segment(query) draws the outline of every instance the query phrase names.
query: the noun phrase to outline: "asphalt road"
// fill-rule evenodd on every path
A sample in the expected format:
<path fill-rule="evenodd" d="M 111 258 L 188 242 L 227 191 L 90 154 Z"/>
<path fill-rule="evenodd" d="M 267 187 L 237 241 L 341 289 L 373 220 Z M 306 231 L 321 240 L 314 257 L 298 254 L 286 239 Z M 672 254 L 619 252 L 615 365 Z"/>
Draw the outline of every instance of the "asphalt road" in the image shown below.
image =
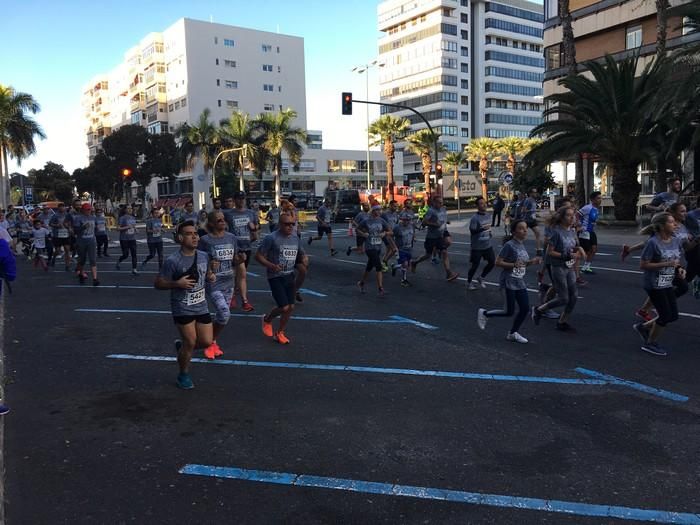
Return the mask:
<path fill-rule="evenodd" d="M 531 342 L 524 346 L 504 340 L 511 320 L 491 319 L 485 332 L 476 327 L 476 308 L 501 304 L 496 286 L 468 293 L 462 280 L 448 284 L 441 269 L 428 261 L 419 266 L 412 288 L 400 288 L 398 278 L 386 277 L 387 297 L 377 298 L 372 282 L 363 296 L 355 286 L 364 265 L 364 256 L 328 256 L 325 240 L 313 244 L 306 292 L 287 331 L 293 344 L 283 347 L 262 336 L 259 316 L 273 305 L 261 267 L 251 264 L 249 286 L 256 311 L 251 316 L 238 310 L 219 341 L 226 355 L 215 363 L 198 362 L 193 366 L 194 391 L 175 388 L 174 327 L 168 312 L 168 293 L 152 289 L 156 263 L 138 276 L 114 271 L 114 257 L 99 262 L 103 287 L 77 286 L 77 278 L 61 269 L 45 274 L 20 261 L 20 277 L 7 301 L 5 330 L 6 398 L 13 411 L 5 418 L 6 512 L 8 524 L 107 523 L 433 523 L 437 524 L 614 523 L 621 517 L 644 522 L 700 523 L 700 381 L 700 303 L 688 295 L 680 300 L 681 319 L 662 336 L 670 356 L 661 359 L 640 352 L 640 340 L 631 328 L 634 310 L 644 298 L 637 260 L 619 263 L 617 246 L 604 246 L 571 320 L 578 334 L 557 333 L 551 320 L 534 327 L 529 318 L 521 331 Z M 453 268 L 466 276 L 469 246 L 467 236 L 457 233 L 452 251 Z M 335 236 L 339 249 L 349 242 L 340 225 Z M 487 280 L 497 282 L 497 270 Z"/>

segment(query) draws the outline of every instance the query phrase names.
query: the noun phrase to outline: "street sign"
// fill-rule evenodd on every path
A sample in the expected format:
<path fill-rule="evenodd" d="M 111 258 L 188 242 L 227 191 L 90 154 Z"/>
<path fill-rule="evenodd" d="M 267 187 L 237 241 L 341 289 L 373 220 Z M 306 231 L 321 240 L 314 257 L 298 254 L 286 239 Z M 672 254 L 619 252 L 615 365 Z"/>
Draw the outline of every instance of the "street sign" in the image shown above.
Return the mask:
<path fill-rule="evenodd" d="M 24 198 L 25 204 L 28 204 L 33 202 L 33 187 L 31 186 L 25 186 L 24 189 Z"/>
<path fill-rule="evenodd" d="M 513 180 L 513 176 L 512 172 L 504 171 L 500 173 L 499 178 L 499 182 L 504 185 L 509 186 L 512 184 Z"/>

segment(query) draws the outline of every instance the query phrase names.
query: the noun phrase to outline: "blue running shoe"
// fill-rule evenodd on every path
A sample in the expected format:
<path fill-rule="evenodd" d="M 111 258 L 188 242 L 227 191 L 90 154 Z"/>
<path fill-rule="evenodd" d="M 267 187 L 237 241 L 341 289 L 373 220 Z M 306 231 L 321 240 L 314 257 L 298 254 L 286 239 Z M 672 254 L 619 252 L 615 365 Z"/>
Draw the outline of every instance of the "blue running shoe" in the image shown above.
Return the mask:
<path fill-rule="evenodd" d="M 177 386 L 182 389 L 193 389 L 194 385 L 190 375 L 186 373 L 180 373 L 177 378 Z"/>

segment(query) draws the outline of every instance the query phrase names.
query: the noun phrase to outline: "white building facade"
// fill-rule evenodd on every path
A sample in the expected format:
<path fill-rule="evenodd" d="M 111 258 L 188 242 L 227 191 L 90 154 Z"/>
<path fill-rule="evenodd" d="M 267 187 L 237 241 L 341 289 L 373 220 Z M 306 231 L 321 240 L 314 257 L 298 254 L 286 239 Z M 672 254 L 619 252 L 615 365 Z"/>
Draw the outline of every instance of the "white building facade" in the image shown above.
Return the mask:
<path fill-rule="evenodd" d="M 528 136 L 530 130 L 541 121 L 544 61 L 542 53 L 543 5 L 524 0 L 388 0 L 378 5 L 378 26 L 384 35 L 379 42 L 379 63 L 385 64 L 379 75 L 381 101 L 409 106 L 423 114 L 440 137 L 440 142 L 451 152 L 462 151 L 471 138 L 486 137 Z M 412 180 L 422 180 L 420 161 L 416 156 L 406 154 L 404 172 Z M 426 127 L 423 121 L 410 111 L 383 107 L 382 112 L 406 117 L 412 122 L 411 131 Z"/>

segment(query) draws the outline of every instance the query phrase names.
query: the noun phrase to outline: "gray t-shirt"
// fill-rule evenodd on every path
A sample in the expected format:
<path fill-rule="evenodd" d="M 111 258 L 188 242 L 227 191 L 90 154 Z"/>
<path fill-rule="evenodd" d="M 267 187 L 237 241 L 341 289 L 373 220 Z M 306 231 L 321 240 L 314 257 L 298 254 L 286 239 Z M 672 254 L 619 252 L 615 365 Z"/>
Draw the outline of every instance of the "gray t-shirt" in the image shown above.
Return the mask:
<path fill-rule="evenodd" d="M 235 269 L 233 261 L 236 253 L 237 244 L 235 235 L 225 231 L 221 237 L 215 237 L 210 234 L 200 238 L 198 249 L 207 253 L 211 260 L 219 261 L 219 269 L 215 272 L 216 276 L 216 283 L 207 283 L 207 290 L 212 291 L 219 291 L 232 289 L 234 286 L 234 279 Z"/>
<path fill-rule="evenodd" d="M 318 208 L 316 216 L 319 226 L 330 226 L 331 220 L 331 213 L 330 209 L 323 205 Z"/>
<path fill-rule="evenodd" d="M 90 215 L 77 214 L 73 216 L 73 230 L 78 242 L 83 243 L 87 243 L 95 241 L 95 216 Z"/>
<path fill-rule="evenodd" d="M 67 214 L 63 213 L 56 213 L 50 218 L 49 224 L 52 229 L 52 234 L 53 238 L 58 239 L 65 239 L 69 238 L 69 230 L 65 227 L 65 223 L 67 219 Z"/>
<path fill-rule="evenodd" d="M 157 244 L 163 242 L 162 233 L 162 222 L 160 218 L 148 218 L 146 222 L 147 244 Z"/>
<path fill-rule="evenodd" d="M 529 222 L 536 221 L 537 205 L 537 201 L 533 197 L 529 197 L 525 199 L 522 208 L 522 215 L 525 220 Z"/>
<path fill-rule="evenodd" d="M 382 232 L 389 231 L 389 226 L 383 218 L 370 216 L 360 224 L 360 228 L 368 233 L 370 235 L 366 238 L 365 245 L 365 251 L 381 251 L 383 243 Z"/>
<path fill-rule="evenodd" d="M 353 221 L 355 224 L 357 226 L 361 225 L 369 216 L 368 212 L 361 211 L 354 217 Z"/>
<path fill-rule="evenodd" d="M 678 201 L 678 195 L 674 192 L 667 192 L 661 192 L 655 195 L 650 203 L 651 206 L 657 207 L 661 206 L 665 209 L 673 204 Z"/>
<path fill-rule="evenodd" d="M 500 286 L 512 290 L 519 290 L 527 288 L 524 278 L 526 273 L 526 265 L 529 260 L 529 256 L 522 242 L 515 239 L 511 239 L 503 245 L 499 255 L 505 262 L 512 263 L 522 263 L 524 266 L 513 268 L 503 268 L 500 277 Z"/>
<path fill-rule="evenodd" d="M 393 232 L 395 242 L 399 250 L 406 251 L 411 251 L 413 246 L 415 228 L 412 223 L 399 223 L 394 227 Z"/>
<path fill-rule="evenodd" d="M 381 216 L 387 223 L 392 231 L 399 221 L 399 211 L 394 211 L 388 210 L 381 215 Z"/>
<path fill-rule="evenodd" d="M 441 238 L 446 230 L 447 216 L 447 211 L 445 207 L 437 209 L 430 207 L 423 220 L 427 227 L 426 238 Z M 437 226 L 428 224 L 428 222 L 437 223 Z"/>
<path fill-rule="evenodd" d="M 95 215 L 95 232 L 96 236 L 103 237 L 107 235 L 106 217 L 103 215 Z"/>
<path fill-rule="evenodd" d="M 564 259 L 556 257 L 549 257 L 548 262 L 553 266 L 561 267 L 564 266 L 572 270 L 575 268 L 575 260 L 568 257 L 575 252 L 578 245 L 578 239 L 575 230 L 568 229 L 558 226 L 552 229 L 552 234 L 549 243 L 553 250 L 564 255 Z"/>
<path fill-rule="evenodd" d="M 195 255 L 185 256 L 180 249 L 166 259 L 160 272 L 161 276 L 170 281 L 176 281 L 184 275 L 193 271 L 197 281 L 196 285 L 191 289 L 187 290 L 180 288 L 171 288 L 171 308 L 173 316 L 193 316 L 206 314 L 209 312 L 205 290 L 206 274 L 209 262 L 209 256 L 204 252 L 196 251 Z M 196 267 L 192 268 L 196 258 Z"/>
<path fill-rule="evenodd" d="M 668 242 L 663 242 L 657 235 L 652 235 L 647 242 L 641 255 L 641 260 L 655 263 L 669 261 L 676 259 L 680 260 L 682 255 L 682 248 L 680 239 L 676 237 L 671 237 Z M 671 287 L 675 273 L 675 268 L 671 266 L 659 268 L 654 270 L 649 269 L 644 270 L 643 281 L 643 285 L 646 290 L 655 289 L 662 289 Z"/>
<path fill-rule="evenodd" d="M 135 240 L 136 228 L 136 220 L 134 216 L 129 214 L 125 214 L 120 217 L 118 223 L 119 227 L 129 226 L 127 230 L 120 230 L 120 241 L 128 241 Z"/>
<path fill-rule="evenodd" d="M 34 244 L 35 248 L 40 249 L 45 249 L 46 245 L 47 239 L 50 234 L 49 230 L 42 226 L 42 227 L 38 228 L 34 228 L 31 233 L 34 240 Z"/>
<path fill-rule="evenodd" d="M 254 222 L 250 210 L 244 209 L 232 209 L 228 211 L 229 231 L 236 237 L 238 249 L 242 251 L 246 251 L 251 249 L 251 229 Z"/>
<path fill-rule="evenodd" d="M 279 223 L 280 213 L 280 209 L 276 207 L 277 208 L 270 208 L 266 216 L 267 219 L 269 224 L 277 225 Z"/>
<path fill-rule="evenodd" d="M 285 236 L 279 231 L 275 231 L 264 238 L 258 250 L 270 263 L 283 266 L 279 273 L 267 268 L 267 279 L 293 274 L 297 260 L 305 255 L 304 254 L 299 237 L 295 235 Z"/>
<path fill-rule="evenodd" d="M 469 226 L 471 237 L 471 246 L 472 250 L 486 250 L 491 248 L 491 244 L 492 232 L 490 228 L 492 216 L 487 213 L 478 213 L 473 215 L 470 221 Z"/>

